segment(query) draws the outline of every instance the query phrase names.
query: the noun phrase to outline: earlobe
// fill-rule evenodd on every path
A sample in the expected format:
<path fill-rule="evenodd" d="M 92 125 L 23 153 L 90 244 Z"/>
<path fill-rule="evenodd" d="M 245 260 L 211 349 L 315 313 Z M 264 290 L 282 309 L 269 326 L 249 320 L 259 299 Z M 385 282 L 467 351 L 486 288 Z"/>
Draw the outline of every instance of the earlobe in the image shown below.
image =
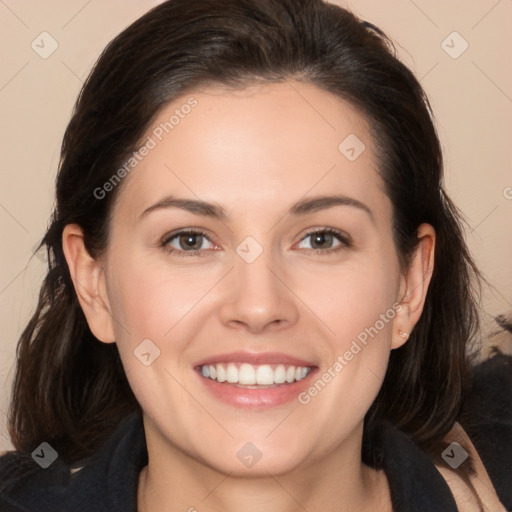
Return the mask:
<path fill-rule="evenodd" d="M 404 344 L 409 338 L 410 334 L 420 317 L 424 307 L 428 289 L 434 269 L 435 239 L 436 237 L 434 228 L 428 224 L 423 224 L 419 226 L 417 233 L 418 244 L 408 268 L 402 277 L 399 295 L 400 309 L 395 318 L 394 327 L 395 331 L 393 335 L 391 348 L 398 348 Z"/>
<path fill-rule="evenodd" d="M 63 230 L 62 243 L 63 250 L 77 296 L 90 328 L 95 337 L 106 344 L 115 342 L 113 326 L 103 268 L 89 253 L 86 248 L 84 242 L 83 232 L 78 224 L 67 224 Z"/>

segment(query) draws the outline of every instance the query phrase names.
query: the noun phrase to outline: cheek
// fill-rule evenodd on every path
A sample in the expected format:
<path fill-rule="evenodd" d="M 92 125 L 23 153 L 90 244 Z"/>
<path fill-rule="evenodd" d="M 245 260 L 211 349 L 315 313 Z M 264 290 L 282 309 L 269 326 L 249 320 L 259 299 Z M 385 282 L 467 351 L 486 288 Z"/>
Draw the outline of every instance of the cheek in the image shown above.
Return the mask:
<path fill-rule="evenodd" d="M 297 294 L 302 297 L 320 319 L 324 320 L 334 338 L 336 351 L 343 350 L 351 340 L 355 339 L 361 333 L 377 324 L 378 331 L 382 333 L 382 337 L 389 336 L 392 326 L 392 320 L 396 313 L 396 302 L 400 281 L 400 274 L 397 260 L 393 252 L 380 252 L 353 259 L 349 263 L 336 266 L 304 277 Z"/>
<path fill-rule="evenodd" d="M 364 258 L 356 259 L 349 265 L 339 267 L 328 276 L 320 276 L 319 280 L 311 281 L 314 285 L 310 290 L 309 303 L 314 304 L 316 314 L 323 320 L 331 332 L 328 343 L 324 346 L 327 359 L 325 369 L 319 376 L 320 381 L 316 388 L 311 390 L 313 395 L 321 390 L 324 403 L 331 402 L 332 410 L 336 410 L 340 400 L 352 411 L 364 415 L 379 390 L 386 371 L 391 345 L 394 319 L 400 308 L 397 299 L 400 281 L 400 273 L 397 259 L 392 248 L 387 251 L 381 250 Z M 308 393 L 304 400 L 311 398 Z M 324 392 L 324 386 L 329 389 Z"/>
<path fill-rule="evenodd" d="M 191 329 L 201 324 L 195 320 L 200 308 L 195 307 L 201 300 L 212 286 L 211 277 L 195 273 L 198 279 L 191 280 L 191 272 L 175 271 L 161 266 L 149 265 L 136 258 L 126 258 L 117 265 L 111 265 L 108 282 L 110 303 L 118 348 L 128 380 L 132 389 L 143 408 L 151 413 L 158 414 L 158 407 L 166 403 L 172 411 L 180 407 L 180 400 L 183 394 L 170 375 L 176 375 L 176 366 L 189 364 L 185 360 L 192 333 Z M 149 361 L 144 360 L 145 353 L 149 353 Z"/>
<path fill-rule="evenodd" d="M 345 435 L 363 418 L 380 389 L 386 372 L 390 351 L 394 319 L 400 306 L 396 301 L 399 282 L 399 272 L 390 259 L 389 266 L 378 264 L 366 264 L 359 268 L 344 269 L 333 276 L 329 282 L 330 292 L 327 299 L 321 299 L 321 286 L 317 285 L 315 291 L 319 298 L 317 304 L 325 310 L 318 313 L 333 332 L 324 346 L 326 356 L 325 365 L 319 372 L 315 381 L 299 398 L 299 402 L 314 416 L 323 420 L 314 425 L 312 434 L 326 436 L 334 443 L 342 430 Z M 331 425 L 328 432 L 321 432 L 321 426 L 326 423 Z"/>
<path fill-rule="evenodd" d="M 189 314 L 193 314 L 194 308 L 207 294 L 215 282 L 211 272 L 203 270 L 186 271 L 182 269 L 173 269 L 164 265 L 150 265 L 139 260 L 128 261 L 111 273 L 109 281 L 109 292 L 113 316 L 123 325 L 118 327 L 121 341 L 126 337 L 126 330 L 130 332 L 132 338 L 154 338 L 160 340 L 168 336 L 174 327 Z"/>

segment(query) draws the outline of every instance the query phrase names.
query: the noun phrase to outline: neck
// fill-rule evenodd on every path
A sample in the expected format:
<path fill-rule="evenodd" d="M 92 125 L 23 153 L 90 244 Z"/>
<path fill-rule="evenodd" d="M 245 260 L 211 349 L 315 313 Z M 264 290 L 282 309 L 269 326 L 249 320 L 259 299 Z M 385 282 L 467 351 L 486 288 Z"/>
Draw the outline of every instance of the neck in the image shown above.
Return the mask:
<path fill-rule="evenodd" d="M 233 473 L 225 474 L 192 458 L 173 445 L 148 442 L 148 464 L 140 474 L 138 493 L 138 512 L 162 512 L 170 510 L 181 510 L 189 512 L 201 512 L 205 510 L 216 512 L 237 512 L 241 510 L 252 512 L 271 509 L 276 512 L 292 512 L 307 510 L 322 510 L 328 512 L 362 512 L 378 510 L 384 512 L 392 510 L 388 484 L 384 473 L 370 468 L 362 463 L 360 453 L 361 444 L 341 445 L 326 456 L 305 464 L 284 474 L 274 475 L 265 470 L 255 477 L 239 476 Z M 361 441 L 362 429 L 354 433 Z"/>

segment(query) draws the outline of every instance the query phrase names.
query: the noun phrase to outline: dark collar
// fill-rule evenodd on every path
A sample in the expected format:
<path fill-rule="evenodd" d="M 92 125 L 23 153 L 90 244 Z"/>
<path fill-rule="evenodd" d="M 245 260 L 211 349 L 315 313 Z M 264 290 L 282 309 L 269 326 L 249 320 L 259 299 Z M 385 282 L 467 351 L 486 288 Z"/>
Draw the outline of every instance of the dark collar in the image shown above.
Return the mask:
<path fill-rule="evenodd" d="M 383 423 L 377 433 L 376 450 L 380 453 L 376 454 L 382 461 L 383 468 L 388 478 L 392 499 L 394 512 L 457 512 L 457 508 L 454 498 L 448 485 L 429 457 L 404 433 L 388 423 Z"/>
<path fill-rule="evenodd" d="M 18 452 L 9 452 L 0 459 L 0 511 L 8 512 L 136 512 L 138 479 L 141 470 L 147 463 L 147 450 L 141 413 L 137 412 L 124 419 L 100 450 L 83 462 L 84 466 L 76 472 L 70 472 L 70 468 L 58 458 L 48 469 L 42 469 L 32 460 L 31 455 Z"/>

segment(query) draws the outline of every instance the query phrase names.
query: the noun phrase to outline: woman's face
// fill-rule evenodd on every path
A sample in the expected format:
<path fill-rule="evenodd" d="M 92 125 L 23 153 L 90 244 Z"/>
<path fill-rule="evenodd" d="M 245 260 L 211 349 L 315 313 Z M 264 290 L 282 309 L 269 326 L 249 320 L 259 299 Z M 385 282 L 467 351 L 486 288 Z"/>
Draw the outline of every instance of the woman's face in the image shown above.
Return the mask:
<path fill-rule="evenodd" d="M 385 194 L 367 124 L 350 105 L 313 86 L 293 82 L 250 87 L 240 92 L 209 88 L 173 102 L 161 112 L 144 139 L 147 150 L 140 151 L 138 164 L 126 177 L 114 208 L 108 249 L 102 262 L 112 326 L 130 385 L 144 410 L 148 447 L 188 457 L 221 471 L 244 474 L 277 474 L 308 465 L 347 449 L 359 454 L 363 418 L 381 386 L 390 351 L 397 342 L 402 297 L 406 289 L 392 237 L 392 205 Z"/>

